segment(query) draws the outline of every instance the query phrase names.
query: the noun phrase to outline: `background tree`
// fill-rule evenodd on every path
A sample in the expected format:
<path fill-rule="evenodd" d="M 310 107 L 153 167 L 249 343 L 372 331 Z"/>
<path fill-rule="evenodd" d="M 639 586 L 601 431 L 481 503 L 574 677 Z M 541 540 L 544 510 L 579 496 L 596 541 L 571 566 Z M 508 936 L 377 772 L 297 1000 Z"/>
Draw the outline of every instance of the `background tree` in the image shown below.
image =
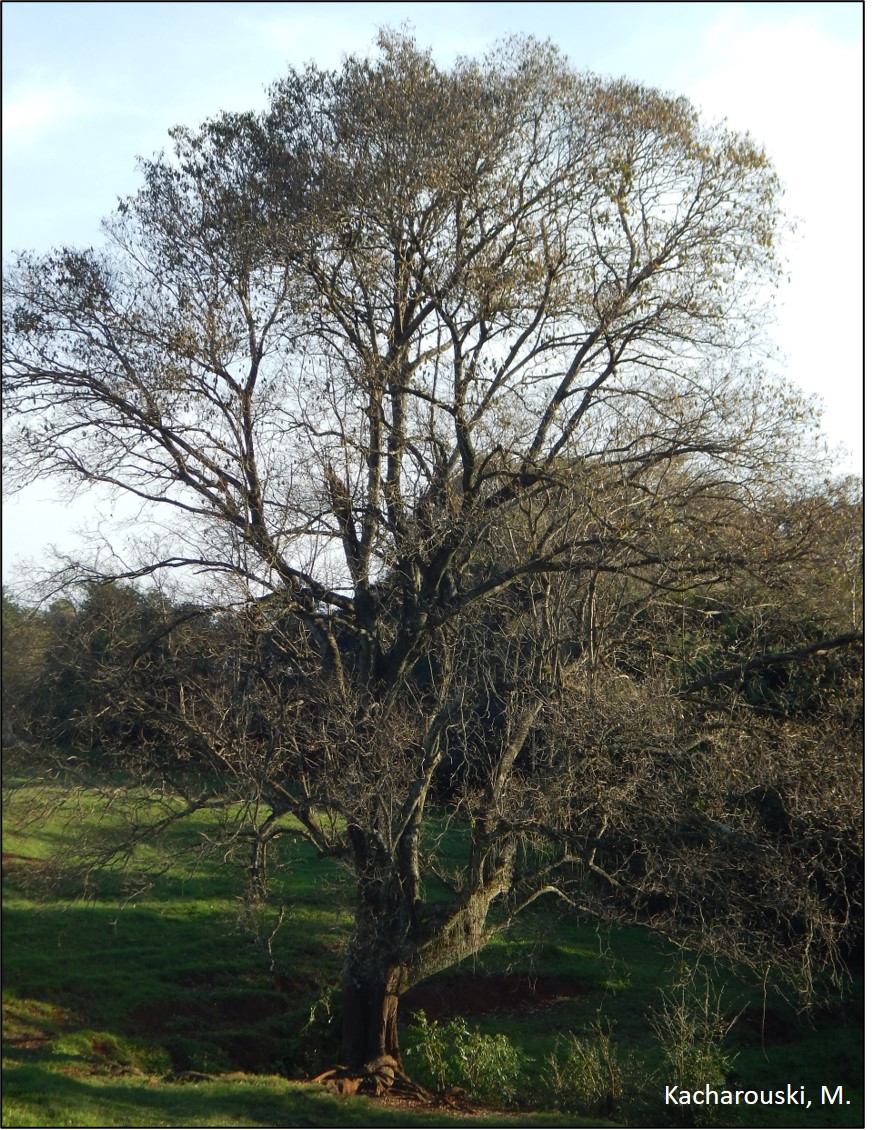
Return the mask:
<path fill-rule="evenodd" d="M 218 796 L 247 805 L 266 841 L 288 815 L 319 850 L 345 856 L 356 875 L 357 908 L 344 966 L 344 1061 L 354 1067 L 398 1064 L 397 998 L 409 985 L 473 953 L 533 900 L 549 892 L 582 908 L 659 926 L 746 958 L 815 961 L 834 955 L 843 915 L 797 860 L 795 839 L 764 841 L 765 821 L 720 783 L 739 734 L 752 764 L 791 744 L 742 723 L 725 698 L 755 662 L 769 669 L 772 633 L 701 631 L 702 601 L 718 593 L 739 625 L 751 623 L 759 593 L 819 549 L 793 523 L 816 495 L 807 476 L 808 406 L 753 365 L 757 298 L 777 274 L 778 180 L 750 138 L 701 124 L 686 100 L 575 72 L 552 46 L 515 40 L 444 72 L 405 35 L 381 34 L 375 59 L 349 58 L 338 72 L 296 71 L 274 86 L 266 114 L 221 115 L 197 131 L 173 130 L 174 154 L 142 162 L 143 187 L 106 226 L 109 249 L 19 256 L 6 277 L 4 367 L 11 479 L 45 476 L 127 492 L 167 516 L 161 537 L 70 576 L 127 579 L 176 571 L 210 577 L 211 643 L 194 666 L 181 628 L 167 629 L 163 651 L 129 653 L 129 668 L 154 661 L 163 678 L 114 684 L 140 722 L 136 743 L 105 736 L 144 782 L 178 790 L 183 812 Z M 466 866 L 451 870 L 425 836 L 452 794 L 470 841 Z M 855 623 L 799 624 L 793 651 L 853 644 Z M 835 787 L 849 799 L 845 745 Z"/>
<path fill-rule="evenodd" d="M 2 596 L 3 746 L 12 746 L 26 738 L 33 706 L 33 695 L 43 673 L 46 643 L 45 619 L 18 603 L 4 590 Z"/>

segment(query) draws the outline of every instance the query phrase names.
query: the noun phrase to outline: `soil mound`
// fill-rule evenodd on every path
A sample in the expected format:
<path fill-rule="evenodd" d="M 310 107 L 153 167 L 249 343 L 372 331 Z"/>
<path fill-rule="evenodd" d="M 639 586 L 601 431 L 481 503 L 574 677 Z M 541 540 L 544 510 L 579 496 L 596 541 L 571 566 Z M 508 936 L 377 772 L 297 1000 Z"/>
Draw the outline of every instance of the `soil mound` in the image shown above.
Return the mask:
<path fill-rule="evenodd" d="M 452 975 L 437 982 L 415 986 L 401 997 L 399 1004 L 401 1017 L 405 1019 L 421 1009 L 429 1019 L 444 1021 L 460 1015 L 471 1017 L 497 1015 L 524 1015 L 540 1011 L 562 1001 L 584 996 L 589 990 L 586 984 L 572 978 L 548 977 L 533 978 L 516 975 L 472 975 Z"/>

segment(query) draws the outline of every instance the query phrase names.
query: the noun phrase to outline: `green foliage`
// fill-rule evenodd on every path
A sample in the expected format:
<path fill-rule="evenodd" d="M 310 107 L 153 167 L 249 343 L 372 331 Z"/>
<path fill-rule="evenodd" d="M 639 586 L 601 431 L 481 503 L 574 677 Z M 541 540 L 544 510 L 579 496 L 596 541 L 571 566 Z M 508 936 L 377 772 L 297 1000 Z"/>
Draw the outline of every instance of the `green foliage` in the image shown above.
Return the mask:
<path fill-rule="evenodd" d="M 646 1089 L 649 1081 L 640 1060 L 634 1055 L 619 1048 L 614 1038 L 610 1023 L 601 1014 L 596 1017 L 585 1036 L 580 1037 L 573 1033 L 559 1037 L 549 1057 L 541 1080 L 547 1096 L 561 1111 L 615 1117 L 626 1110 L 633 1095 Z"/>
<path fill-rule="evenodd" d="M 523 1059 L 522 1053 L 504 1034 L 492 1035 L 482 1033 L 478 1027 L 471 1029 L 464 1017 L 457 1017 L 444 1024 L 429 1020 L 421 1009 L 416 1013 L 407 1033 L 410 1042 L 409 1061 L 415 1073 L 431 1086 L 442 1092 L 459 1086 L 473 1099 L 497 1105 L 511 1104 L 516 1100 Z"/>

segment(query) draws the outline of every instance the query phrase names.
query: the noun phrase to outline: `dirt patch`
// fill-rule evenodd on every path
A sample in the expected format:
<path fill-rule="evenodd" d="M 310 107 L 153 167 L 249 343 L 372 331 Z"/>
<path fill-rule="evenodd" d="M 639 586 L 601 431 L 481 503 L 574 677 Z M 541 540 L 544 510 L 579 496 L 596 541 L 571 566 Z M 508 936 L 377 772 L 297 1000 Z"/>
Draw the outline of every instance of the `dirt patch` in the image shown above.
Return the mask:
<path fill-rule="evenodd" d="M 2 865 L 0 869 L 3 877 L 23 889 L 40 886 L 48 886 L 58 881 L 62 870 L 56 862 L 11 852 L 2 852 Z"/>
<path fill-rule="evenodd" d="M 8 868 L 20 866 L 26 864 L 32 865 L 35 864 L 42 865 L 44 861 L 34 857 L 4 851 L 2 854 L 2 866 L 4 871 Z"/>
<path fill-rule="evenodd" d="M 172 1030 L 197 1030 L 207 1025 L 211 1027 L 233 1025 L 238 1027 L 261 1022 L 283 1014 L 289 1007 L 289 1000 L 278 993 L 258 993 L 244 994 L 233 992 L 206 991 L 200 996 L 186 994 L 157 1001 L 132 1009 L 126 1027 L 133 1034 L 155 1037 Z"/>
<path fill-rule="evenodd" d="M 288 1041 L 275 1036 L 260 1034 L 237 1033 L 226 1035 L 221 1041 L 221 1049 L 228 1060 L 236 1069 L 245 1073 L 285 1073 L 284 1057 L 288 1051 Z"/>
<path fill-rule="evenodd" d="M 317 977 L 304 974 L 297 976 L 290 976 L 278 973 L 272 979 L 272 986 L 276 991 L 286 993 L 295 999 L 305 997 L 310 998 L 321 990 L 321 982 Z"/>
<path fill-rule="evenodd" d="M 211 1018 L 209 1009 L 199 1002 L 187 998 L 171 999 L 173 998 L 141 1006 L 132 1010 L 127 1018 L 126 1029 L 131 1035 L 152 1038 L 165 1036 L 169 1030 L 174 1030 L 180 1027 L 184 1029 L 196 1029 Z"/>
<path fill-rule="evenodd" d="M 37 1038 L 27 1039 L 8 1038 L 4 1041 L 10 1046 L 18 1049 L 29 1050 L 43 1050 L 50 1042 L 49 1037 L 41 1037 Z"/>
<path fill-rule="evenodd" d="M 454 975 L 433 983 L 416 986 L 401 997 L 399 1004 L 402 1019 L 421 1009 L 429 1019 L 445 1021 L 456 1016 L 525 1015 L 541 1011 L 563 1001 L 582 997 L 590 991 L 587 984 L 572 978 L 546 977 L 533 978 L 511 975 L 473 975 Z"/>
<path fill-rule="evenodd" d="M 253 993 L 246 994 L 231 993 L 226 996 L 219 993 L 214 999 L 213 1005 L 218 1016 L 227 1024 L 237 1026 L 255 1024 L 284 1014 L 289 1011 L 290 1000 L 286 997 L 276 993 Z"/>

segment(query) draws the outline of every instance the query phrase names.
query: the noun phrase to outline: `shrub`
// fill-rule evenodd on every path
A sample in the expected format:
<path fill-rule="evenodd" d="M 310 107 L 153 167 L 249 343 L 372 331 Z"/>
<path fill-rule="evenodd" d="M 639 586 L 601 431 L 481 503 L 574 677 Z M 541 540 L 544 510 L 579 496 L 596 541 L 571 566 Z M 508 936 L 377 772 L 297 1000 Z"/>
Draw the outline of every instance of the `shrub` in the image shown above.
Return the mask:
<path fill-rule="evenodd" d="M 724 1087 L 736 1055 L 729 1054 L 724 1045 L 726 1038 L 735 1021 L 735 1017 L 727 1018 L 721 1010 L 721 990 L 716 991 L 707 973 L 697 984 L 696 970 L 683 969 L 675 986 L 662 996 L 662 1007 L 651 1014 L 651 1023 L 664 1057 L 668 1084 L 678 1084 L 680 1089 L 692 1091 L 705 1088 L 707 1084 L 718 1090 Z M 694 1125 L 709 1125 L 727 1118 L 727 1108 L 704 1104 L 684 1108 L 684 1117 Z"/>
<path fill-rule="evenodd" d="M 464 1018 L 457 1017 L 443 1025 L 436 1021 L 429 1021 L 424 1012 L 418 1011 L 408 1029 L 409 1045 L 409 1062 L 413 1072 L 429 1086 L 441 1091 L 460 1086 L 473 1099 L 496 1105 L 513 1103 L 517 1099 L 519 1078 L 523 1064 L 522 1052 L 503 1035 L 489 1035 L 469 1028 Z"/>
<path fill-rule="evenodd" d="M 611 1117 L 627 1105 L 635 1090 L 640 1090 L 644 1075 L 642 1065 L 631 1055 L 619 1052 L 613 1040 L 611 1028 L 599 1015 L 592 1024 L 589 1034 L 583 1038 L 571 1033 L 558 1039 L 542 1077 L 542 1083 L 552 1100 L 561 1111 Z"/>

